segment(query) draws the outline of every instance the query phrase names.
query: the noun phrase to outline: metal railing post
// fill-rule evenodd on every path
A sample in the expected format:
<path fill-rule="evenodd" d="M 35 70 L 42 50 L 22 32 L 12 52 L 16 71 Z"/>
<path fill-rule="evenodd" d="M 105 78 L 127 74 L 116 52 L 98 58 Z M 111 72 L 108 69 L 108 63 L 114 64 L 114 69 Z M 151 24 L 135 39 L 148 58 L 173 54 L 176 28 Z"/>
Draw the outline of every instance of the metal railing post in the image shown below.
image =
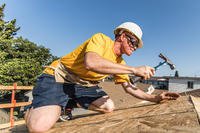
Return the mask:
<path fill-rule="evenodd" d="M 15 97 L 15 92 L 17 88 L 17 83 L 14 83 L 13 86 L 12 94 L 11 101 L 12 105 L 13 103 L 13 107 L 10 108 L 10 122 L 12 128 L 14 125 L 14 110 L 16 102 Z"/>

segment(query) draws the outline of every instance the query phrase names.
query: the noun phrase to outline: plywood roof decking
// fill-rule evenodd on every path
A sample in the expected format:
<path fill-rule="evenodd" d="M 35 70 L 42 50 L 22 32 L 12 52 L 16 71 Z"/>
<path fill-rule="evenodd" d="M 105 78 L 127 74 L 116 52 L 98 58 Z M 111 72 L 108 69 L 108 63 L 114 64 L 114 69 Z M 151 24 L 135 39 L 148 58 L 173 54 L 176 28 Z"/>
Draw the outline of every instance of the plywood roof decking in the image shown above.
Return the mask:
<path fill-rule="evenodd" d="M 151 105 L 151 106 L 132 107 L 124 109 L 120 109 L 110 114 L 97 115 L 76 119 L 75 120 L 63 123 L 59 123 L 53 128 L 48 133 L 61 132 L 71 132 L 69 131 L 78 132 L 109 132 L 107 133 L 114 132 L 129 132 L 133 131 L 140 132 L 166 132 L 170 131 L 175 132 L 182 132 L 187 129 L 190 133 L 192 131 L 196 131 L 196 128 L 200 129 L 197 117 L 193 105 L 189 102 L 187 97 L 183 97 L 176 101 L 171 101 L 160 104 Z M 62 128 L 62 130 L 59 129 Z"/>
<path fill-rule="evenodd" d="M 149 105 L 143 106 L 134 106 L 127 108 L 122 108 L 110 114 L 88 115 L 66 122 L 61 122 L 56 124 L 52 129 L 47 132 L 52 133 L 59 132 L 57 133 L 74 132 L 80 132 L 84 133 L 93 132 L 105 132 L 109 133 L 114 132 L 150 132 L 154 133 L 159 132 L 181 132 L 179 133 L 186 132 L 196 132 L 200 130 L 199 124 L 198 122 L 197 115 L 192 104 L 188 99 L 188 97 L 184 96 L 179 99 L 180 100 L 174 101 L 168 101 L 161 104 L 156 104 L 148 106 Z M 27 131 L 22 129 L 23 125 L 21 128 L 15 128 L 11 131 L 21 132 Z"/>
<path fill-rule="evenodd" d="M 191 95 L 196 97 L 200 97 L 200 89 L 195 89 L 197 90 L 193 90 L 185 92 L 179 93 L 184 96 L 185 95 Z"/>
<path fill-rule="evenodd" d="M 195 97 L 190 95 L 190 97 L 192 101 L 195 108 L 196 112 L 198 116 L 199 121 L 200 123 L 200 97 Z"/>
<path fill-rule="evenodd" d="M 194 106 L 190 100 L 188 95 L 184 95 L 175 101 L 167 101 L 160 104 L 146 103 L 141 105 L 137 104 L 142 102 L 141 101 L 124 93 L 121 87 L 117 86 L 113 87 L 110 83 L 101 84 L 117 105 L 116 104 L 117 109 L 113 113 L 107 114 L 87 114 L 83 116 L 77 116 L 75 120 L 64 122 L 59 122 L 51 129 L 47 132 L 51 133 L 80 132 L 84 133 L 103 132 L 109 133 L 116 132 L 146 132 L 151 133 L 162 132 L 187 133 L 196 132 L 200 131 L 200 128 L 197 115 Z M 11 131 L 19 133 L 23 132 L 27 132 L 25 125 L 21 125 L 9 131 Z"/>

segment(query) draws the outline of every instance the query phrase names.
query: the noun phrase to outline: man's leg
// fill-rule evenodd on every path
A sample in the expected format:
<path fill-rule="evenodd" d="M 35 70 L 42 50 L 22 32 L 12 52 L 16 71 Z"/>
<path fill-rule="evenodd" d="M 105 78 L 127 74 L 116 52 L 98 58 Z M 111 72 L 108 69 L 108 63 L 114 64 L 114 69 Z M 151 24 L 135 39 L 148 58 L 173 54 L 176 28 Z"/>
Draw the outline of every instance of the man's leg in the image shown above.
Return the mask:
<path fill-rule="evenodd" d="M 80 104 L 80 106 L 86 109 L 87 109 L 100 112 L 103 113 L 108 113 L 113 111 L 114 109 L 114 104 L 113 102 L 108 95 L 104 92 L 102 88 L 98 86 L 85 87 L 85 86 L 78 85 L 74 85 L 75 93 L 75 97 L 76 101 Z"/>
<path fill-rule="evenodd" d="M 68 99 L 68 95 L 65 94 L 63 90 L 63 84 L 59 83 L 56 82 L 54 76 L 46 74 L 42 74 L 42 75 L 38 77 L 36 85 L 33 90 L 32 95 L 33 93 L 33 100 L 31 106 L 32 108 L 26 112 L 25 116 L 25 120 L 28 128 L 30 132 L 44 132 L 48 130 L 55 124 L 59 117 L 61 112 L 61 107 L 64 107 L 67 103 Z"/>
<path fill-rule="evenodd" d="M 103 113 L 109 113 L 113 111 L 114 109 L 114 105 L 113 101 L 108 97 L 110 96 L 104 96 L 100 98 L 99 98 L 90 104 L 88 108 L 90 110 L 97 111 Z"/>
<path fill-rule="evenodd" d="M 46 106 L 40 107 L 33 109 L 32 108 L 26 112 L 25 116 L 25 120 L 28 128 L 29 130 L 29 132 L 44 132 L 48 130 L 55 124 L 59 117 L 61 112 L 61 107 L 57 105 L 49 105 L 51 106 Z"/>

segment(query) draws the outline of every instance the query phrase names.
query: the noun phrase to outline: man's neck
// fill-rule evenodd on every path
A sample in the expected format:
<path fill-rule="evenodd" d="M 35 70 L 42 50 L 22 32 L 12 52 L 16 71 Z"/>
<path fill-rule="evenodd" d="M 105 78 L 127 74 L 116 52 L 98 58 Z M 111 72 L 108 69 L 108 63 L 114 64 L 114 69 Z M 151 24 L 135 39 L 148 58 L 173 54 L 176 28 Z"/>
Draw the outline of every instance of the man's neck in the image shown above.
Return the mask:
<path fill-rule="evenodd" d="M 115 55 L 119 57 L 120 56 L 122 55 L 121 47 L 121 43 L 119 42 L 114 42 L 114 48 L 113 48 Z"/>

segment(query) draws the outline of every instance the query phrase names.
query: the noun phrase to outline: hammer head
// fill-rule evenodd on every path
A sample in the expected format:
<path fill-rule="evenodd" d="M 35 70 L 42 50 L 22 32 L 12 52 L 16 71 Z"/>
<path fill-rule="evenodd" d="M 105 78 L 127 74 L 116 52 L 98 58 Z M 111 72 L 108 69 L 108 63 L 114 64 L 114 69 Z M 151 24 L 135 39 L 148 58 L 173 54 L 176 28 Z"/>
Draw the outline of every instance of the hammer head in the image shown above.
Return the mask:
<path fill-rule="evenodd" d="M 175 65 L 165 56 L 161 53 L 160 52 L 159 57 L 163 59 L 166 63 L 167 64 L 170 66 L 171 70 L 174 70 L 175 69 Z"/>

